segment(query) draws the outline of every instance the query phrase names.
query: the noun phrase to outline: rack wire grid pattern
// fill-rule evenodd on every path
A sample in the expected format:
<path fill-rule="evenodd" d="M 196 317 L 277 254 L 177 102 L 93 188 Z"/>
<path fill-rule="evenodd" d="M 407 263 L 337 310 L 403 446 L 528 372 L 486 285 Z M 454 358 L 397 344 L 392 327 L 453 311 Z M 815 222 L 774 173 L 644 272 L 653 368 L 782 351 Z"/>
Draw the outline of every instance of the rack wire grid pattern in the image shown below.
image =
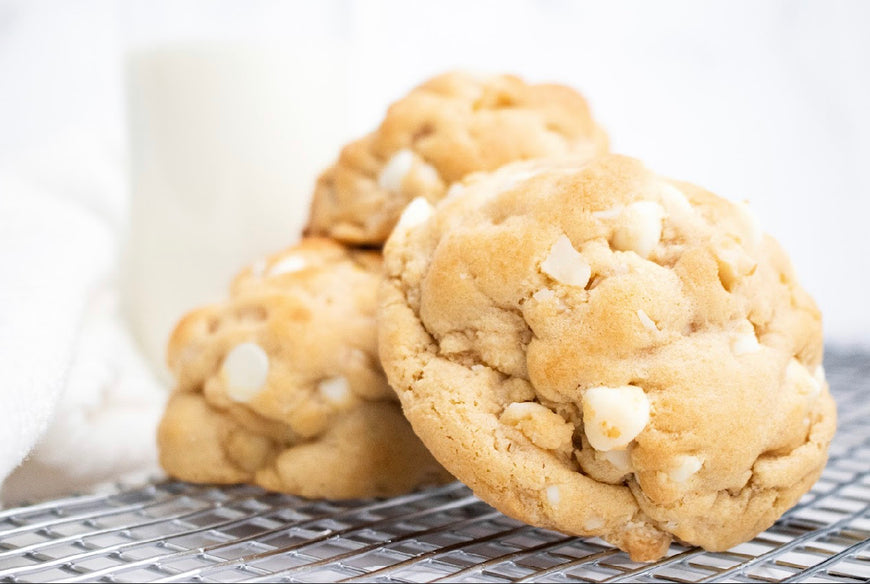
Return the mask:
<path fill-rule="evenodd" d="M 666 582 L 817 582 L 865 582 L 870 577 L 870 355 L 838 352 L 827 355 L 828 378 L 839 405 L 840 424 L 823 477 L 794 509 L 753 540 L 725 552 L 714 553 L 674 544 L 665 558 L 655 563 L 637 563 L 602 540 L 577 538 L 522 524 L 495 511 L 458 483 L 395 498 L 348 501 L 311 500 L 266 492 L 251 486 L 216 487 L 163 481 L 134 487 L 113 486 L 109 492 L 79 496 L 0 511 L 0 582 L 288 581 L 450 582 L 606 582 L 611 581 Z"/>

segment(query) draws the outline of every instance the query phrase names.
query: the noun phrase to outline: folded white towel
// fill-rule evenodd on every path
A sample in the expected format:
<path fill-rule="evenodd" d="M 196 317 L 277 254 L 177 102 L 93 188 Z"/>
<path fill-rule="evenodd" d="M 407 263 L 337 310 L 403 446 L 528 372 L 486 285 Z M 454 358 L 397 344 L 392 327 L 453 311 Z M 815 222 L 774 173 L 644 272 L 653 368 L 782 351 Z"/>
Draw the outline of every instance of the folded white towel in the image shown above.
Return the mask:
<path fill-rule="evenodd" d="M 113 160 L 93 144 L 76 140 L 38 156 L 39 164 L 17 164 L 15 174 L 0 170 L 0 482 L 15 470 L 3 485 L 2 500 L 6 505 L 24 500 L 67 493 L 138 470 L 148 472 L 156 469 L 155 430 L 167 393 L 142 362 L 119 316 L 115 281 L 119 226 L 123 201 L 120 178 L 106 173 L 120 173 L 121 165 L 99 163 Z"/>

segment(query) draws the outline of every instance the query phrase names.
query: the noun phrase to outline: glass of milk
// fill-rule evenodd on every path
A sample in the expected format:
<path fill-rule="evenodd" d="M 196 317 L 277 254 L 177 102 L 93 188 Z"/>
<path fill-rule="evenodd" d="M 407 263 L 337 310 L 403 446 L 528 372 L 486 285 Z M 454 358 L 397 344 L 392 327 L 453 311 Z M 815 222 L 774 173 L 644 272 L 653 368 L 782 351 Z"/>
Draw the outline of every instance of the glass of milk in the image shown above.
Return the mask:
<path fill-rule="evenodd" d="M 194 307 L 225 297 L 232 276 L 248 262 L 296 242 L 307 217 L 309 201 L 317 175 L 336 157 L 347 133 L 347 70 L 342 2 L 138 2 L 122 4 L 127 46 L 125 77 L 129 136 L 130 224 L 121 268 L 123 308 L 137 340 L 157 371 L 166 376 L 165 353 L 167 340 L 177 320 Z"/>

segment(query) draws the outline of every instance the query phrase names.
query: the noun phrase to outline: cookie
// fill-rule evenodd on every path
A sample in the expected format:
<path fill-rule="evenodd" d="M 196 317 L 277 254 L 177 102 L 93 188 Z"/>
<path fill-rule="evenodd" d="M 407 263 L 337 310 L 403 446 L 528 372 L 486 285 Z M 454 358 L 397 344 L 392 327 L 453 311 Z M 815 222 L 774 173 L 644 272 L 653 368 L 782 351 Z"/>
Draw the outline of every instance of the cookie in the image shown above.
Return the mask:
<path fill-rule="evenodd" d="M 230 300 L 193 311 L 178 324 L 169 343 L 168 362 L 177 384 L 158 430 L 159 462 L 170 475 L 187 481 L 213 483 L 254 483 L 271 490 L 311 497 L 345 498 L 394 495 L 407 492 L 419 486 L 449 480 L 450 476 L 432 459 L 403 416 L 395 395 L 387 384 L 376 353 L 375 315 L 377 287 L 382 275 L 379 254 L 349 250 L 327 239 L 308 239 L 245 270 L 233 281 Z"/>
<path fill-rule="evenodd" d="M 673 537 L 712 550 L 724 550 L 766 529 L 806 492 L 820 475 L 835 428 L 835 408 L 823 375 L 821 314 L 796 279 L 788 257 L 773 238 L 764 234 L 745 204 L 728 202 L 698 187 L 657 176 L 634 159 L 610 155 L 588 163 L 549 161 L 513 164 L 491 174 L 469 177 L 462 191 L 431 208 L 422 199 L 411 204 L 384 249 L 386 274 L 379 307 L 379 342 L 382 364 L 411 424 L 438 461 L 488 503 L 522 521 L 571 534 L 602 537 L 641 561 L 662 557 Z"/>
<path fill-rule="evenodd" d="M 447 73 L 429 80 L 392 105 L 376 131 L 344 147 L 337 162 L 322 175 L 317 182 L 306 232 L 310 235 L 325 235 L 353 245 L 381 246 L 388 237 L 403 208 L 414 198 L 420 196 L 433 203 L 443 197 L 452 183 L 475 171 L 493 170 L 509 162 L 547 156 L 572 154 L 583 159 L 607 151 L 609 140 L 592 118 L 584 97 L 568 87 L 550 84 L 531 85 L 514 76 L 502 75 L 485 77 L 462 73 Z"/>

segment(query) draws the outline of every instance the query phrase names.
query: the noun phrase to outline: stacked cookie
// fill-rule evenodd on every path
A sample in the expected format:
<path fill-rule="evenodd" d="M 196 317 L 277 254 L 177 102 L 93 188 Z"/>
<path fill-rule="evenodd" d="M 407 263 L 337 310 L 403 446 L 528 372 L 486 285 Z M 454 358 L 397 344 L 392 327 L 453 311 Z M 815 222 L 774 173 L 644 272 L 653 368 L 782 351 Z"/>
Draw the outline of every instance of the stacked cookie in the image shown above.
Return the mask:
<path fill-rule="evenodd" d="M 731 203 L 695 186 L 659 177 L 634 159 L 606 154 L 607 142 L 579 95 L 561 86 L 530 86 L 513 77 L 476 78 L 452 73 L 429 81 L 392 106 L 379 130 L 347 147 L 317 185 L 307 234 L 340 240 L 311 239 L 243 273 L 234 283 L 230 302 L 195 312 L 180 323 L 170 345 L 170 364 L 179 383 L 160 430 L 161 459 L 169 474 L 202 482 L 254 482 L 272 489 L 312 496 L 339 497 L 398 493 L 455 475 L 495 508 L 524 521 L 572 534 L 601 536 L 643 561 L 662 556 L 673 537 L 717 551 L 751 538 L 795 503 L 820 475 L 835 425 L 835 410 L 823 376 L 820 313 L 798 284 L 785 253 L 759 226 L 746 205 Z M 379 248 L 387 238 L 382 277 L 378 254 L 342 246 Z"/>
<path fill-rule="evenodd" d="M 243 271 L 232 284 L 229 301 L 193 311 L 178 324 L 169 343 L 168 362 L 177 384 L 157 434 L 161 465 L 170 475 L 189 481 L 219 483 L 251 482 L 273 490 L 307 496 L 339 498 L 394 495 L 452 478 L 431 456 L 403 417 L 397 396 L 388 385 L 377 354 L 376 299 L 381 277 L 380 249 L 408 202 L 418 196 L 434 203 L 445 196 L 449 185 L 472 171 L 491 170 L 518 159 L 570 154 L 585 159 L 607 150 L 607 137 L 591 118 L 585 99 L 571 89 L 554 85 L 530 85 L 512 76 L 477 77 L 454 72 L 431 79 L 391 106 L 378 130 L 344 148 L 336 164 L 324 172 L 317 184 L 305 237 L 300 243 Z"/>

